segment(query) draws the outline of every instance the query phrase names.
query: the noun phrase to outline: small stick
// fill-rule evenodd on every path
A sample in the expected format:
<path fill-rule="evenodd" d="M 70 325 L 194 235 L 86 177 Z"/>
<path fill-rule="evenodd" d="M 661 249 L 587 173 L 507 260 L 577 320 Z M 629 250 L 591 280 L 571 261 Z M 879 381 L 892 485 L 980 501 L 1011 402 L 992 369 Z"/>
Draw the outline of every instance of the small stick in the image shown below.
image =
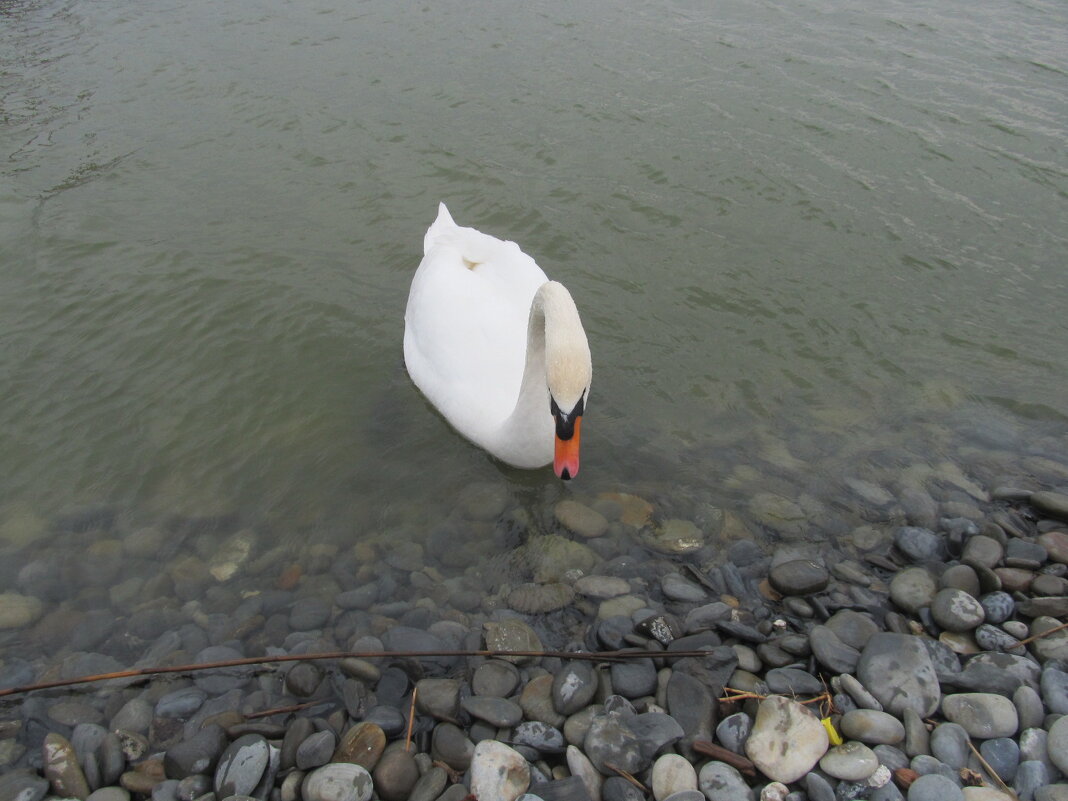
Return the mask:
<path fill-rule="evenodd" d="M 979 751 L 968 738 L 967 745 L 990 776 L 993 777 L 1002 790 L 1015 800 L 1019 801 L 1019 797 L 1013 789 L 1009 787 L 989 763 L 983 757 Z"/>
<path fill-rule="evenodd" d="M 749 776 L 756 776 L 756 769 L 754 763 L 747 758 L 709 741 L 697 740 L 691 744 L 694 751 L 728 764 Z"/>
<path fill-rule="evenodd" d="M 254 719 L 279 714 L 285 714 L 302 710 L 323 703 L 322 699 L 290 706 L 277 708 L 251 713 L 244 716 L 247 719 Z"/>
<path fill-rule="evenodd" d="M 415 711 L 417 692 L 417 686 L 413 687 L 409 718 L 405 742 L 405 752 L 410 752 L 411 742 L 411 737 L 414 724 Z"/>
<path fill-rule="evenodd" d="M 515 651 L 491 650 L 441 650 L 429 651 L 327 652 L 321 653 L 250 657 L 212 662 L 172 666 L 139 668 L 17 686 L 0 690 L 0 698 L 35 691 L 117 679 L 125 679 L 255 665 L 264 665 L 296 661 L 338 660 L 348 658 L 375 659 L 390 659 L 436 657 L 480 657 L 495 658 L 520 657 L 549 657 L 593 661 L 623 661 L 642 658 L 670 658 L 703 657 L 708 655 L 708 650 L 680 651 L 635 650 L 631 651 L 575 652 L 519 650 Z"/>
<path fill-rule="evenodd" d="M 648 788 L 634 776 L 625 770 L 609 763 L 605 763 L 605 767 L 615 772 L 627 781 L 645 793 L 649 792 Z"/>
<path fill-rule="evenodd" d="M 1068 622 L 1066 622 L 1040 633 L 1019 641 L 1017 645 L 1026 645 L 1036 640 L 1047 636 L 1058 631 L 1068 628 Z"/>

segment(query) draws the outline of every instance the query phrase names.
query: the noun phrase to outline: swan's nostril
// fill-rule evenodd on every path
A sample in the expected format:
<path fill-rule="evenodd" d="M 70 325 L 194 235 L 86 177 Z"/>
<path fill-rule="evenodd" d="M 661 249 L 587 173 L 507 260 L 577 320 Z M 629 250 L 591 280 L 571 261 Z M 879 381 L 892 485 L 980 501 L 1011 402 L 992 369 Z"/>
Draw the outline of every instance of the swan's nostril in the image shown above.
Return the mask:
<path fill-rule="evenodd" d="M 567 467 L 564 467 L 560 474 L 560 478 L 563 480 L 571 480 L 571 475 Z"/>

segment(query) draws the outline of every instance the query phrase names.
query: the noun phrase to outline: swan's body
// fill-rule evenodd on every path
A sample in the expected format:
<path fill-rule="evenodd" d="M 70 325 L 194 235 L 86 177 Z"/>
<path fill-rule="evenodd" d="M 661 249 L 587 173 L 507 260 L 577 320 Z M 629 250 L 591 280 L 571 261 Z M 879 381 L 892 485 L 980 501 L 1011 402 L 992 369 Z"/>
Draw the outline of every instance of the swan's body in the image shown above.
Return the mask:
<path fill-rule="evenodd" d="M 516 245 L 456 224 L 443 203 L 424 239 L 424 257 L 412 281 L 405 317 L 404 353 L 407 370 L 414 383 L 458 432 L 499 459 L 519 468 L 537 468 L 553 462 L 558 475 L 568 479 L 578 470 L 579 423 L 590 387 L 591 365 L 587 340 L 574 302 L 563 285 L 548 280 L 541 268 Z"/>

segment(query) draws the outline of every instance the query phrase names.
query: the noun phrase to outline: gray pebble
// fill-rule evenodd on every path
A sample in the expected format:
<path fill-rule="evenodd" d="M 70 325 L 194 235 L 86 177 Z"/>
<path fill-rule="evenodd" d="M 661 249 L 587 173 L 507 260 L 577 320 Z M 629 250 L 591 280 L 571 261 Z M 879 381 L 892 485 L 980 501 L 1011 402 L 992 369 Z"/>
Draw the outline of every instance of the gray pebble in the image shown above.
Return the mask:
<path fill-rule="evenodd" d="M 214 778 L 214 790 L 221 799 L 231 795 L 251 795 L 259 783 L 269 764 L 270 750 L 266 739 L 259 735 L 247 734 L 230 743 L 219 759 Z"/>
<path fill-rule="evenodd" d="M 964 801 L 965 797 L 961 788 L 949 779 L 939 774 L 931 774 L 919 777 L 909 788 L 907 797 L 908 801 Z"/>
<path fill-rule="evenodd" d="M 899 720 L 890 714 L 880 711 L 868 709 L 858 709 L 845 713 L 841 718 L 839 727 L 843 735 L 851 739 L 870 744 L 896 744 L 905 739 L 905 728 Z"/>
<path fill-rule="evenodd" d="M 479 665 L 472 678 L 472 690 L 475 695 L 491 696 L 505 698 L 511 695 L 519 685 L 520 679 L 518 670 L 512 663 L 496 659 L 490 659 Z"/>
<path fill-rule="evenodd" d="M 573 714 L 591 702 L 597 689 L 597 681 L 594 671 L 589 662 L 578 660 L 570 660 L 555 676 L 552 683 L 552 703 L 557 712 L 564 716 Z"/>
<path fill-rule="evenodd" d="M 795 668 L 782 667 L 769 670 L 765 675 L 765 681 L 772 692 L 782 694 L 803 696 L 820 694 L 824 691 L 823 683 L 806 671 Z"/>
<path fill-rule="evenodd" d="M 1009 783 L 1013 782 L 1020 760 L 1020 750 L 1018 744 L 1010 738 L 995 738 L 981 742 L 980 751 L 982 756 L 990 765 L 1001 779 Z"/>
<path fill-rule="evenodd" d="M 337 739 L 332 730 L 324 730 L 312 734 L 301 742 L 296 751 L 295 764 L 298 769 L 307 771 L 316 768 L 329 762 L 334 752 L 337 743 Z"/>
<path fill-rule="evenodd" d="M 963 632 L 973 630 L 984 621 L 984 615 L 983 608 L 976 598 L 961 590 L 948 588 L 937 592 L 931 604 L 931 614 L 937 624 L 943 629 L 953 632 Z"/>
<path fill-rule="evenodd" d="M 1011 595 L 1002 591 L 994 591 L 980 597 L 980 603 L 983 608 L 986 622 L 991 624 L 998 625 L 1011 618 L 1015 610 L 1015 602 Z"/>
<path fill-rule="evenodd" d="M 737 712 L 726 717 L 716 726 L 716 738 L 722 745 L 735 753 L 740 754 L 744 753 L 744 744 L 752 729 L 752 718 L 744 712 Z"/>
<path fill-rule="evenodd" d="M 1061 714 L 1068 714 L 1068 672 L 1059 669 L 1048 663 L 1043 669 L 1040 680 L 1040 688 L 1042 700 L 1046 708 L 1050 712 Z"/>
<path fill-rule="evenodd" d="M 960 724 L 948 722 L 937 725 L 931 733 L 930 738 L 931 753 L 939 760 L 952 768 L 959 769 L 965 766 L 970 752 L 968 747 L 969 737 L 968 733 Z"/>
<path fill-rule="evenodd" d="M 812 559 L 796 559 L 774 565 L 769 572 L 768 579 L 774 589 L 786 596 L 808 595 L 820 592 L 826 588 L 830 579 L 830 575 L 826 567 L 822 563 Z"/>
<path fill-rule="evenodd" d="M 893 541 L 895 547 L 912 562 L 921 563 L 939 561 L 945 556 L 945 547 L 942 538 L 929 529 L 918 527 L 908 526 L 899 528 L 894 532 Z"/>
<path fill-rule="evenodd" d="M 523 710 L 519 705 L 506 699 L 487 696 L 470 696 L 463 699 L 461 703 L 462 708 L 473 717 L 483 720 L 499 728 L 509 728 L 518 724 L 523 718 Z"/>
<path fill-rule="evenodd" d="M 1035 760 L 1028 760 L 1019 764 L 1012 786 L 1021 801 L 1032 801 L 1038 789 L 1050 784 L 1050 774 L 1047 766 L 1043 761 Z"/>
<path fill-rule="evenodd" d="M 832 630 L 824 625 L 816 625 L 810 632 L 810 643 L 813 654 L 819 663 L 835 673 L 853 673 L 857 668 L 861 655 L 859 651 L 842 642 Z"/>

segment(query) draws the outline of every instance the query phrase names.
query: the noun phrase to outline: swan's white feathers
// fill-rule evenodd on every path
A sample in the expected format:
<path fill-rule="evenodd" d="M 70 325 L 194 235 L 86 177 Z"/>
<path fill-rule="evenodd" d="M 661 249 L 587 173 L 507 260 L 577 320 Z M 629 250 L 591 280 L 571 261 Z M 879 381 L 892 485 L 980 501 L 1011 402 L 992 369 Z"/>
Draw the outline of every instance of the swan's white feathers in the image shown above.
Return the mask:
<path fill-rule="evenodd" d="M 503 241 L 470 228 L 457 226 L 443 203 L 424 239 L 424 257 L 412 281 L 405 317 L 404 354 L 408 372 L 419 389 L 461 434 L 505 461 L 523 467 L 537 467 L 552 460 L 553 425 L 549 409 L 549 386 L 560 404 L 577 402 L 589 386 L 589 348 L 568 290 L 553 281 L 543 294 L 543 305 L 555 305 L 558 300 L 570 307 L 573 323 L 554 334 L 545 325 L 545 337 L 559 339 L 557 344 L 538 335 L 537 358 L 542 370 L 541 388 L 526 389 L 525 400 L 520 399 L 528 353 L 528 323 L 537 290 L 549 283 L 544 271 L 513 242 Z M 522 405 L 529 420 L 523 427 L 515 425 Z M 541 356 L 543 347 L 552 355 L 547 361 Z M 506 435 L 503 429 L 523 429 Z"/>

